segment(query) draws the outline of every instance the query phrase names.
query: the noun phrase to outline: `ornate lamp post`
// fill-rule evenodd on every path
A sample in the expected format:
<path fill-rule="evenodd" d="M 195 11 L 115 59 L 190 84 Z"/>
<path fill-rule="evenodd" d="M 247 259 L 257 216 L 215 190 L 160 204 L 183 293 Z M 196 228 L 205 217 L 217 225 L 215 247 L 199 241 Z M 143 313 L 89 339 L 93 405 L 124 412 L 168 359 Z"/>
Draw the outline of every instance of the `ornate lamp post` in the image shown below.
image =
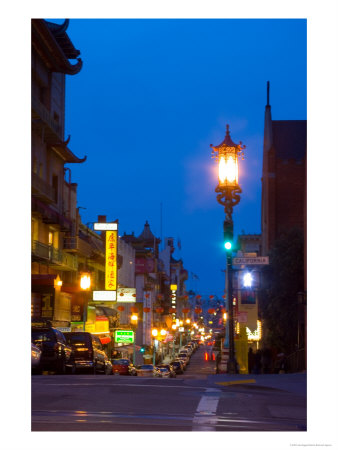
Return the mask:
<path fill-rule="evenodd" d="M 234 348 L 234 329 L 233 310 L 232 287 L 232 280 L 231 276 L 232 268 L 233 225 L 232 215 L 234 206 L 238 204 L 240 200 L 240 194 L 242 191 L 238 183 L 238 157 L 244 158 L 243 150 L 246 148 L 242 143 L 236 144 L 231 140 L 229 129 L 229 125 L 226 125 L 226 136 L 222 143 L 217 146 L 209 145 L 213 149 L 212 156 L 218 164 L 219 170 L 219 183 L 215 190 L 217 194 L 217 201 L 224 207 L 225 213 L 225 220 L 223 224 L 224 236 L 224 244 L 226 251 L 226 270 L 225 293 L 228 306 L 228 321 L 227 321 L 225 345 L 229 350 L 229 358 L 227 364 L 227 373 L 236 373 L 236 362 Z"/>

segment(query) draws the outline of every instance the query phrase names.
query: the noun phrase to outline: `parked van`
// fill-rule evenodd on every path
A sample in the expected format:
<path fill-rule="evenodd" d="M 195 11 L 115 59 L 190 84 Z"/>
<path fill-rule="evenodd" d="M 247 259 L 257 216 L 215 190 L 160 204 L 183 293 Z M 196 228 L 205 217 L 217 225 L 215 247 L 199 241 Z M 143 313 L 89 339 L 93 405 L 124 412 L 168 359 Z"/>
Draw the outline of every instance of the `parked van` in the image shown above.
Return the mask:
<path fill-rule="evenodd" d="M 101 372 L 107 374 L 111 374 L 111 364 L 107 356 L 102 347 L 102 345 L 98 337 L 88 332 L 82 332 L 65 332 L 64 335 L 68 343 L 73 349 L 72 355 L 77 373 L 79 371 L 88 370 L 92 373 Z"/>

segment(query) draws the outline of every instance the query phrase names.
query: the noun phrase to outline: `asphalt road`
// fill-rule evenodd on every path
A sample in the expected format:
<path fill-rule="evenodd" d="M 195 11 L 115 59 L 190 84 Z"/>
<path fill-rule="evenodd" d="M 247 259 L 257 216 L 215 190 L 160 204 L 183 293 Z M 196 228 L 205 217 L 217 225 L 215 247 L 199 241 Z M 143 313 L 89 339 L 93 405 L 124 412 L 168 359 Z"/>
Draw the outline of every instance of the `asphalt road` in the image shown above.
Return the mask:
<path fill-rule="evenodd" d="M 306 397 L 285 390 L 248 383 L 240 384 L 223 383 L 218 385 L 218 378 L 214 376 L 214 363 L 204 360 L 204 348 L 202 347 L 194 354 L 186 372 L 175 379 L 168 379 L 96 375 L 44 375 L 32 376 L 32 431 L 306 431 Z"/>

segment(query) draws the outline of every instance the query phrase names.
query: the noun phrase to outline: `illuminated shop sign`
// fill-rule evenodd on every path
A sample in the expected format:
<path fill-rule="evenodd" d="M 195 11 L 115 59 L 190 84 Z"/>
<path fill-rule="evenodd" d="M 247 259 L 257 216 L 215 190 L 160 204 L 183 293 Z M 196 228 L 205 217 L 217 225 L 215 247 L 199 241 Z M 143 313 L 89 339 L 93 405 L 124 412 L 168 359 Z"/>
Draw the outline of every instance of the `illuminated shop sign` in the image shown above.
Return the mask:
<path fill-rule="evenodd" d="M 114 334 L 114 338 L 116 343 L 122 343 L 126 344 L 133 343 L 134 341 L 134 331 L 130 330 L 116 330 Z"/>
<path fill-rule="evenodd" d="M 116 291 L 93 291 L 93 301 L 116 301 Z"/>
<path fill-rule="evenodd" d="M 117 230 L 115 231 L 106 231 L 106 254 L 105 275 L 105 290 L 116 291 L 117 289 Z"/>
<path fill-rule="evenodd" d="M 94 230 L 100 231 L 117 230 L 117 223 L 94 223 Z"/>
<path fill-rule="evenodd" d="M 136 302 L 136 288 L 118 288 L 117 291 L 117 302 L 132 302 L 132 303 Z"/>
<path fill-rule="evenodd" d="M 171 296 L 171 304 L 172 308 L 175 308 L 176 306 L 176 297 L 177 285 L 173 284 L 171 284 L 170 287 L 172 293 Z M 172 319 L 174 320 L 176 319 L 176 315 L 174 312 L 172 315 Z"/>

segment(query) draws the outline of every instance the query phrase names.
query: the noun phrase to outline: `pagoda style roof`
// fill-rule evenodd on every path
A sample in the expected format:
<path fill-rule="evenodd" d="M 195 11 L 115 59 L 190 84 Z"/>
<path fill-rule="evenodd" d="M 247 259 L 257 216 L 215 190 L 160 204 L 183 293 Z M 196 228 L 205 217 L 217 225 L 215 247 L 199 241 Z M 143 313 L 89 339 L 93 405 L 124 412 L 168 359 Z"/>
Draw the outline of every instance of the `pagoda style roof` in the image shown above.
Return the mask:
<path fill-rule="evenodd" d="M 86 161 L 87 157 L 87 156 L 82 157 L 84 158 L 79 158 L 69 149 L 67 143 L 68 145 L 70 138 L 70 134 L 68 138 L 66 141 L 53 144 L 52 142 L 51 147 L 62 159 L 63 159 L 64 163 L 81 163 Z"/>
<path fill-rule="evenodd" d="M 160 239 L 155 237 L 155 235 L 151 232 L 149 223 L 146 221 L 144 228 L 142 232 L 138 237 L 139 240 L 142 241 L 148 242 L 153 244 L 154 242 L 154 241 L 158 243 L 160 242 Z"/>
<path fill-rule="evenodd" d="M 226 126 L 226 134 L 224 139 L 220 145 L 214 146 L 211 144 L 210 143 L 210 147 L 217 149 L 225 147 L 234 147 L 234 148 L 238 147 L 241 143 L 239 144 L 235 144 L 232 140 L 230 136 L 229 127 L 228 123 Z"/>
<path fill-rule="evenodd" d="M 32 45 L 44 61 L 49 69 L 55 72 L 64 73 L 70 75 L 75 75 L 82 69 L 82 61 L 79 57 L 80 51 L 75 48 L 66 32 L 69 23 L 69 19 L 66 19 L 64 23 L 60 25 L 41 19 L 32 19 Z M 78 61 L 74 64 L 70 64 L 69 59 L 75 59 Z"/>

